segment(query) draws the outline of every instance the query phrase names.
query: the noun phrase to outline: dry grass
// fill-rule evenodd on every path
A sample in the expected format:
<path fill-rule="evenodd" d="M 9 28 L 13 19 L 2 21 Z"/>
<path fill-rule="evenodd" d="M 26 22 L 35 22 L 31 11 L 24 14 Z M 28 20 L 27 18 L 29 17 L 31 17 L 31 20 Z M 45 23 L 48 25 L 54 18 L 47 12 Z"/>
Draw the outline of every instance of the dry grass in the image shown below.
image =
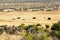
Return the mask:
<path fill-rule="evenodd" d="M 21 40 L 22 38 L 22 36 L 18 35 L 8 35 L 10 34 L 2 33 L 4 34 L 0 35 L 0 40 Z"/>
<path fill-rule="evenodd" d="M 36 24 L 40 23 L 44 28 L 45 24 L 52 25 L 54 23 L 59 21 L 60 19 L 60 15 L 59 11 L 52 12 L 54 11 L 50 12 L 45 12 L 41 11 L 43 12 L 37 11 L 39 12 L 0 12 L 0 25 L 17 25 L 15 26 L 22 24 L 23 23 L 27 25 L 32 24 Z M 22 37 L 18 35 L 9 35 L 5 33 L 4 32 L 1 36 L 0 34 L 0 40 L 20 40 Z M 49 17 L 52 19 L 50 20 L 46 19 Z M 36 19 L 31 19 L 34 17 L 36 17 Z M 17 19 L 17 17 L 20 17 L 20 19 Z M 13 17 L 15 20 L 12 20 Z M 26 20 L 23 20 L 24 19 Z"/>
<path fill-rule="evenodd" d="M 45 12 L 41 11 L 43 12 L 37 11 L 39 12 L 0 12 L 0 25 L 17 25 L 15 26 L 22 24 L 23 23 L 27 25 L 31 24 L 35 24 L 39 23 L 44 25 L 45 24 L 53 25 L 51 24 L 54 23 L 60 20 L 60 15 L 59 11 L 55 11 L 54 13 L 54 11 L 50 12 Z M 46 19 L 49 17 L 52 19 L 50 20 Z M 34 17 L 36 17 L 36 19 L 31 19 Z M 17 19 L 17 17 L 20 17 L 20 19 Z M 15 20 L 12 20 L 12 18 L 15 18 Z M 24 19 L 24 20 L 23 21 L 23 19 Z"/>

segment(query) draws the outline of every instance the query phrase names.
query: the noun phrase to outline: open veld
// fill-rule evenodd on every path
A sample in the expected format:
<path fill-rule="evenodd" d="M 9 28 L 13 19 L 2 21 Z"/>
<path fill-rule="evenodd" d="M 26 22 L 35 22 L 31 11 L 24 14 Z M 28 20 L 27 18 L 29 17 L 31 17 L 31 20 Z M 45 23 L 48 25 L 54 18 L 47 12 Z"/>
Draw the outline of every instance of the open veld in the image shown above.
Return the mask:
<path fill-rule="evenodd" d="M 59 11 L 35 11 L 35 12 L 23 12 L 22 10 L 20 13 L 19 11 L 15 11 L 15 12 L 0 12 L 0 33 L 1 35 L 0 35 L 0 40 L 22 40 L 22 39 L 25 40 L 25 38 L 27 38 L 26 40 L 29 40 L 30 38 L 31 40 L 33 39 L 33 40 L 36 40 L 36 39 L 39 40 L 40 39 L 40 40 L 45 40 L 46 39 L 46 40 L 57 40 L 58 38 L 56 36 L 52 36 L 53 34 L 55 35 L 57 35 L 57 34 L 54 34 L 54 33 L 56 33 L 56 31 L 55 32 L 53 32 L 53 30 L 52 31 L 51 30 L 47 30 L 46 25 L 49 25 L 47 27 L 49 27 L 49 28 L 52 27 L 51 25 L 53 25 L 53 23 L 57 23 L 58 21 L 60 21 L 60 12 Z M 44 27 L 44 28 L 41 29 L 41 28 L 38 28 L 39 27 L 41 26 Z M 58 27 L 60 27 L 58 24 L 57 28 L 60 29 L 60 28 L 58 28 Z M 21 24 L 26 24 L 21 26 Z M 60 34 L 60 33 L 59 33 L 60 31 L 57 31 L 58 33 Z M 37 27 L 35 25 L 38 24 Z M 7 25 L 7 26 L 4 26 L 4 25 Z M 31 34 L 29 34 L 29 31 Z M 36 38 L 36 35 L 37 35 L 37 38 Z M 51 35 L 49 34 L 52 33 Z M 44 28 L 46 28 L 45 30 Z M 36 30 L 38 30 L 37 32 Z M 40 35 L 39 37 L 38 35 Z M 60 37 L 60 35 L 58 35 Z M 34 37 L 34 39 L 32 37 Z M 32 34 L 32 37 L 31 37 Z M 1 25 L 3 25 L 1 26 Z M 13 26 L 13 25 L 15 25 Z M 27 27 L 29 27 L 27 28 Z M 32 27 L 30 28 L 30 27 Z M 33 28 L 31 29 L 31 28 Z M 30 30 L 32 30 L 30 31 Z M 31 31 L 33 31 L 31 32 Z M 42 35 L 44 35 L 42 36 Z M 41 24 L 41 25 L 40 24 Z M 20 25 L 20 26 L 19 25 Z M 29 25 L 30 25 L 30 26 Z M 32 26 L 31 25 L 32 25 Z M 2 26 L 3 26 L 3 27 Z M 35 28 L 36 27 L 36 28 Z M 21 29 L 22 28 L 22 29 Z M 38 28 L 38 29 L 37 28 Z M 27 29 L 27 30 L 26 29 Z M 50 32 L 51 31 L 51 32 Z M 53 33 L 52 32 L 53 32 Z M 28 35 L 27 35 L 28 34 Z M 30 35 L 30 36 L 29 35 Z M 35 35 L 35 36 L 34 35 Z M 49 36 L 48 35 L 49 35 Z M 31 38 L 32 38 L 32 39 Z M 60 39 L 59 40 L 60 40 Z"/>
<path fill-rule="evenodd" d="M 50 2 L 46 3 L 47 2 L 41 3 L 37 3 L 33 2 L 35 3 L 31 3 L 27 2 L 29 3 L 0 3 L 0 40 L 60 40 L 60 2 L 56 3 L 58 2 L 54 2 L 53 4 L 53 2 L 49 3 Z"/>
<path fill-rule="evenodd" d="M 0 12 L 0 25 L 17 25 L 15 26 L 22 24 L 30 25 L 31 24 L 38 24 L 39 23 L 43 25 L 44 27 L 45 24 L 52 25 L 52 23 L 55 23 L 59 21 L 60 19 L 60 15 L 59 11 L 47 11 L 49 12 L 45 11 L 43 12 L 42 10 L 41 12 L 39 11 L 35 12 Z M 35 17 L 35 19 L 32 18 Z M 50 19 L 49 20 L 49 18 L 50 18 Z"/>

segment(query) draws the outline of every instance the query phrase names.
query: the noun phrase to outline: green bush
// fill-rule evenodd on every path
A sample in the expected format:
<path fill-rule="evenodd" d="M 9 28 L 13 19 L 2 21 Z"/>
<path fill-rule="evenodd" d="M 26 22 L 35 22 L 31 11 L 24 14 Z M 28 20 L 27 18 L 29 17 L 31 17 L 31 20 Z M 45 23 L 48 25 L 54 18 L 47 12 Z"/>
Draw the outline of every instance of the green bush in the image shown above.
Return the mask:
<path fill-rule="evenodd" d="M 39 40 L 45 40 L 45 37 L 43 36 L 41 36 Z"/>
<path fill-rule="evenodd" d="M 54 30 L 59 31 L 60 29 L 60 22 L 53 24 L 51 29 Z"/>
<path fill-rule="evenodd" d="M 52 29 L 51 27 L 52 32 L 54 29 L 56 34 L 55 35 L 60 39 L 60 22 L 53 24 Z M 52 34 L 54 34 L 53 32 Z M 56 33 L 56 32 L 57 32 L 58 33 Z"/>
<path fill-rule="evenodd" d="M 25 40 L 33 40 L 32 35 L 31 33 L 27 33 L 29 34 L 25 36 Z"/>
<path fill-rule="evenodd" d="M 55 35 L 60 39 L 60 31 L 58 31 L 59 32 Z"/>

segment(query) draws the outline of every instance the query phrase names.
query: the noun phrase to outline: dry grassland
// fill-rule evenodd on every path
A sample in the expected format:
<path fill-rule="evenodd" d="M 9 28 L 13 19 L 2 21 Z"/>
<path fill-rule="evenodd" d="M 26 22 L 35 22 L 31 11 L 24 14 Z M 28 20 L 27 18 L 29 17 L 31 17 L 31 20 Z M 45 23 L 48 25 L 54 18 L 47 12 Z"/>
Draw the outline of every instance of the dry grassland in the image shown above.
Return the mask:
<path fill-rule="evenodd" d="M 0 25 L 6 25 L 10 26 L 15 25 L 17 26 L 23 23 L 26 25 L 34 24 L 38 24 L 39 22 L 44 28 L 45 24 L 52 25 L 52 24 L 57 22 L 60 21 L 60 15 L 59 11 L 53 11 L 55 12 L 51 11 L 53 12 L 48 12 L 44 11 L 46 12 L 41 11 L 43 12 L 37 11 L 39 12 L 0 12 Z M 0 40 L 21 40 L 22 38 L 22 36 L 16 35 L 12 35 L 12 36 L 5 33 L 4 32 L 1 36 L 0 34 Z M 36 19 L 31 19 L 34 17 L 36 17 Z M 17 17 L 20 17 L 20 19 L 17 19 Z M 48 20 L 48 18 L 51 18 L 51 20 Z"/>
<path fill-rule="evenodd" d="M 27 25 L 41 23 L 39 24 L 46 25 L 44 24 L 52 25 L 52 23 L 54 23 L 60 20 L 60 15 L 59 11 L 53 11 L 49 12 L 43 11 L 45 12 L 41 11 L 43 12 L 38 11 L 36 12 L 0 12 L 0 25 L 17 25 L 15 26 L 22 24 L 23 23 Z M 49 16 L 51 19 L 52 20 L 48 20 Z M 36 17 L 36 19 L 31 19 L 34 17 Z M 20 19 L 17 19 L 17 17 L 20 17 Z"/>

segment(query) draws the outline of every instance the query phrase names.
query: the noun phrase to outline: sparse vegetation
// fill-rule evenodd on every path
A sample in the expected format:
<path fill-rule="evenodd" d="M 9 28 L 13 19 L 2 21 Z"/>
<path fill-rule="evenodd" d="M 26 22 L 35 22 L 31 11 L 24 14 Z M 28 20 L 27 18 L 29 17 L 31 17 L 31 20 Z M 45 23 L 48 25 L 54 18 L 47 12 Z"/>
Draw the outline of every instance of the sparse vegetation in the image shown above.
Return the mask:
<path fill-rule="evenodd" d="M 50 16 L 48 19 L 49 20 L 51 20 Z"/>
<path fill-rule="evenodd" d="M 6 4 L 2 3 L 0 5 L 1 5 L 0 10 L 1 11 L 0 16 L 0 26 L 1 24 L 0 29 L 0 40 L 56 40 L 59 39 L 60 40 L 60 22 L 56 23 L 55 23 L 56 21 L 60 20 L 60 14 L 59 16 L 60 10 L 59 4 L 60 5 L 58 1 L 58 3 L 56 2 L 50 2 L 52 3 L 48 2 L 49 3 L 45 2 L 41 3 L 43 2 L 37 2 L 39 1 L 35 2 L 31 1 L 32 2 L 24 3 L 25 2 L 21 3 L 14 3 L 16 2 L 9 4 L 11 3 L 4 3 Z M 51 25 L 53 26 L 50 25 L 53 23 L 54 23 L 56 24 Z M 49 30 L 50 26 L 52 27 L 51 30 L 50 28 Z M 31 24 L 33 25 L 28 25 L 30 24 Z M 5 36 L 6 39 L 4 39 Z M 11 38 L 15 37 L 14 38 L 14 39 Z M 11 0 L 7 1 L 8 2 Z M 25 25 L 26 23 L 27 25 Z M 5 24 L 7 25 L 4 25 Z M 19 25 L 20 24 L 22 25 Z M 20 38 L 21 36 L 21 39 Z"/>
<path fill-rule="evenodd" d="M 44 30 L 39 28 L 38 26 L 43 26 L 41 24 L 31 25 L 26 26 L 25 24 L 22 24 L 18 26 L 14 26 L 14 24 L 12 27 L 8 27 L 5 25 L 4 24 L 2 28 L 0 25 L 0 34 L 2 34 L 5 30 L 6 34 L 15 35 L 23 35 L 23 39 L 21 40 L 47 40 L 54 39 L 53 37 L 55 36 L 57 39 L 60 38 L 60 27 L 59 29 L 60 25 L 60 22 L 57 23 L 53 24 L 52 28 L 50 29 L 52 30 L 51 33 L 48 29 L 47 31 L 47 28 L 49 28 L 49 25 L 46 25 L 46 29 L 45 28 Z M 19 33 L 18 34 L 18 32 L 19 32 Z M 49 39 L 49 38 L 50 38 L 51 39 Z"/>
<path fill-rule="evenodd" d="M 17 17 L 17 19 L 20 19 L 20 17 Z"/>
<path fill-rule="evenodd" d="M 31 18 L 34 19 L 36 19 L 36 17 Z"/>
<path fill-rule="evenodd" d="M 53 33 L 50 35 L 55 36 L 60 39 L 60 22 L 54 24 L 53 25 L 51 29 Z"/>
<path fill-rule="evenodd" d="M 60 22 L 53 24 L 52 28 L 50 29 L 58 31 L 60 30 Z"/>
<path fill-rule="evenodd" d="M 3 33 L 3 29 L 1 27 L 0 29 L 0 34 L 2 34 Z"/>
<path fill-rule="evenodd" d="M 12 20 L 17 20 L 14 18 L 12 18 Z"/>
<path fill-rule="evenodd" d="M 41 26 L 41 24 L 37 24 L 36 26 Z"/>
<path fill-rule="evenodd" d="M 47 25 L 46 24 L 46 28 L 49 28 L 51 26 Z"/>

